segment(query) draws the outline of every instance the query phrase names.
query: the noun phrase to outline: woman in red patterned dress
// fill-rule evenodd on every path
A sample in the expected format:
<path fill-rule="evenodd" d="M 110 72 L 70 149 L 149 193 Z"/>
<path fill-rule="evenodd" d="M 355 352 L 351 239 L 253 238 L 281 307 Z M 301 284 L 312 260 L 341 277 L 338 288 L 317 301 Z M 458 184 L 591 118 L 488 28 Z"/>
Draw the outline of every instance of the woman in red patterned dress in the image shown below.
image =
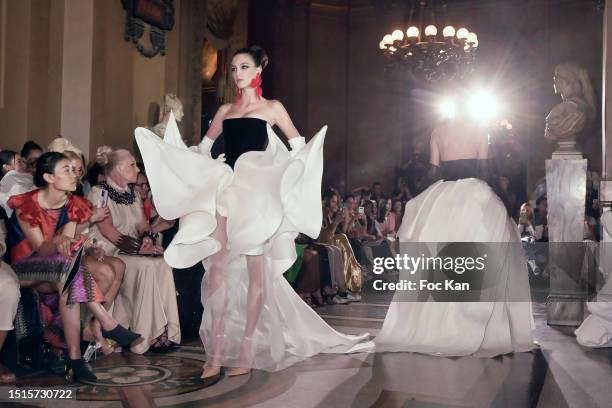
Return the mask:
<path fill-rule="evenodd" d="M 81 357 L 80 346 L 80 308 L 73 305 L 80 303 L 85 303 L 89 312 L 101 323 L 103 336 L 114 340 L 121 345 L 126 346 L 140 337 L 117 323 L 104 308 L 101 304 L 105 299 L 83 262 L 78 266 L 78 272 L 64 291 L 64 286 L 71 269 L 77 225 L 87 222 L 92 214 L 91 204 L 87 200 L 70 194 L 76 187 L 77 180 L 67 157 L 60 153 L 50 152 L 42 155 L 38 160 L 34 180 L 35 185 L 40 189 L 9 198 L 8 205 L 15 210 L 8 223 L 10 254 L 12 266 L 20 280 L 21 287 L 34 287 L 44 299 L 47 294 L 59 294 L 60 321 L 52 322 L 62 327 L 67 346 L 67 355 L 66 360 L 68 367 L 73 369 L 76 380 L 95 381 L 96 377 L 91 369 Z"/>

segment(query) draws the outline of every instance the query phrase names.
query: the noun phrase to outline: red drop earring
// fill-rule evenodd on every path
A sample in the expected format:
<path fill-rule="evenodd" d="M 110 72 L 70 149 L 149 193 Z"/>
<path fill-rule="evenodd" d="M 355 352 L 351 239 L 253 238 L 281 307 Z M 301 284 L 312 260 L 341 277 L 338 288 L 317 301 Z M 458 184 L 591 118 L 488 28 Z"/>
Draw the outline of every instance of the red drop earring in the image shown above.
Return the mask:
<path fill-rule="evenodd" d="M 251 80 L 250 86 L 255 89 L 257 98 L 259 99 L 262 96 L 263 92 L 261 85 L 262 83 L 261 73 L 257 73 L 255 77 Z"/>

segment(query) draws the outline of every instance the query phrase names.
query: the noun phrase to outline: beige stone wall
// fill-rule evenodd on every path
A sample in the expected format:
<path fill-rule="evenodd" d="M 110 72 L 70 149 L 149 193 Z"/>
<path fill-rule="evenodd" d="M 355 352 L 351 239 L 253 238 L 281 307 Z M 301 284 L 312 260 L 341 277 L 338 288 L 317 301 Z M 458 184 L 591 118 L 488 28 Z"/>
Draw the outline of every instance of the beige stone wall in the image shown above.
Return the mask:
<path fill-rule="evenodd" d="M 90 153 L 94 154 L 97 147 L 103 144 L 133 150 L 133 131 L 136 126 L 152 126 L 156 119 L 153 114 L 155 110 L 154 105 L 159 103 L 166 92 L 178 92 L 178 76 L 180 61 L 177 57 L 180 41 L 177 28 L 180 23 L 180 13 L 181 1 L 175 1 L 175 29 L 167 34 L 167 55 L 146 58 L 138 53 L 132 43 L 124 41 L 125 13 L 120 3 L 101 0 L 95 0 L 93 75 L 91 141 Z"/>
<path fill-rule="evenodd" d="M 173 92 L 185 101 L 180 91 L 186 89 L 186 85 L 179 86 L 179 78 L 188 78 L 188 53 L 180 52 L 184 42 L 190 41 L 188 30 L 178 29 L 181 25 L 181 6 L 186 0 L 175 0 L 175 28 L 167 36 L 167 55 L 147 58 L 139 54 L 131 43 L 124 41 L 125 14 L 120 1 L 96 0 L 30 0 L 12 1 L 0 0 L 0 5 L 5 2 L 7 17 L 1 32 L 6 32 L 6 45 L 4 54 L 0 53 L 4 66 L 4 105 L 0 105 L 0 148 L 19 149 L 25 140 L 32 139 L 44 146 L 60 133 L 71 140 L 90 157 L 101 144 L 133 149 L 133 131 L 136 126 L 151 126 L 156 119 L 153 114 L 164 93 Z"/>
<path fill-rule="evenodd" d="M 28 132 L 27 124 L 29 91 L 30 43 L 31 2 L 27 0 L 16 2 L 3 0 L 7 16 L 2 16 L 3 31 L 6 35 L 4 53 L 0 57 L 4 66 L 4 93 L 3 97 L 4 103 L 0 110 L 1 136 L 1 144 L 3 148 L 14 149 L 21 146 Z"/>

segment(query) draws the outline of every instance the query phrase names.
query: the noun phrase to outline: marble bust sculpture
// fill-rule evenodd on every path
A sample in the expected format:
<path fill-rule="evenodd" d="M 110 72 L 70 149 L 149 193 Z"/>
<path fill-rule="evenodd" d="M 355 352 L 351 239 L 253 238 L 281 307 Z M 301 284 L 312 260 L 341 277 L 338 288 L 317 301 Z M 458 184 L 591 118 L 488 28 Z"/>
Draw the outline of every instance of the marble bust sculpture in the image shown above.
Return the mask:
<path fill-rule="evenodd" d="M 177 122 L 181 121 L 184 115 L 183 110 L 183 106 L 181 102 L 175 94 L 169 93 L 164 96 L 164 97 L 160 111 L 159 122 L 151 130 L 156 134 L 161 137 L 163 137 L 165 132 L 170 113 L 173 112 Z"/>
<path fill-rule="evenodd" d="M 561 95 L 562 102 L 555 106 L 546 117 L 545 140 L 558 143 L 560 151 L 574 150 L 576 141 L 582 134 L 596 115 L 595 96 L 587 72 L 573 63 L 564 63 L 556 66 L 553 80 L 555 93 Z"/>

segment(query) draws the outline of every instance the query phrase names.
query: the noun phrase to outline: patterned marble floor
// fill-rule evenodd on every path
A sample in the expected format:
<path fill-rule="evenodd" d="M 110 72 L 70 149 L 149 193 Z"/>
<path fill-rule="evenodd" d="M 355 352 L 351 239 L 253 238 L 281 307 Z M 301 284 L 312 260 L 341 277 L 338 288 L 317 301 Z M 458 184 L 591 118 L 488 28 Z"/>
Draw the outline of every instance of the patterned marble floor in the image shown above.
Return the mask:
<path fill-rule="evenodd" d="M 215 385 L 205 387 L 197 380 L 203 352 L 197 340 L 188 341 L 177 351 L 163 356 L 155 355 L 136 356 L 129 354 L 117 354 L 97 360 L 96 369 L 105 384 L 93 386 L 87 385 L 78 388 L 78 397 L 88 401 L 61 401 L 62 408 L 81 407 L 95 408 L 102 407 L 245 407 L 288 408 L 315 407 L 319 408 L 364 407 L 432 408 L 445 407 L 543 407 L 547 408 L 580 407 L 612 407 L 612 349 L 592 350 L 581 347 L 576 343 L 570 330 L 550 327 L 545 324 L 544 303 L 534 303 L 534 312 L 537 325 L 536 335 L 542 350 L 490 359 L 464 358 L 442 358 L 406 353 L 385 353 L 349 355 L 320 355 L 277 373 L 257 371 L 246 377 L 224 378 Z M 374 335 L 380 328 L 390 299 L 366 293 L 362 303 L 328 306 L 316 309 L 326 320 L 340 331 L 351 333 L 369 332 Z M 59 401 L 10 403 L 6 400 L 7 387 L 0 387 L 0 407 L 58 406 Z M 63 378 L 53 375 L 40 375 L 25 379 L 24 385 L 63 384 Z"/>

